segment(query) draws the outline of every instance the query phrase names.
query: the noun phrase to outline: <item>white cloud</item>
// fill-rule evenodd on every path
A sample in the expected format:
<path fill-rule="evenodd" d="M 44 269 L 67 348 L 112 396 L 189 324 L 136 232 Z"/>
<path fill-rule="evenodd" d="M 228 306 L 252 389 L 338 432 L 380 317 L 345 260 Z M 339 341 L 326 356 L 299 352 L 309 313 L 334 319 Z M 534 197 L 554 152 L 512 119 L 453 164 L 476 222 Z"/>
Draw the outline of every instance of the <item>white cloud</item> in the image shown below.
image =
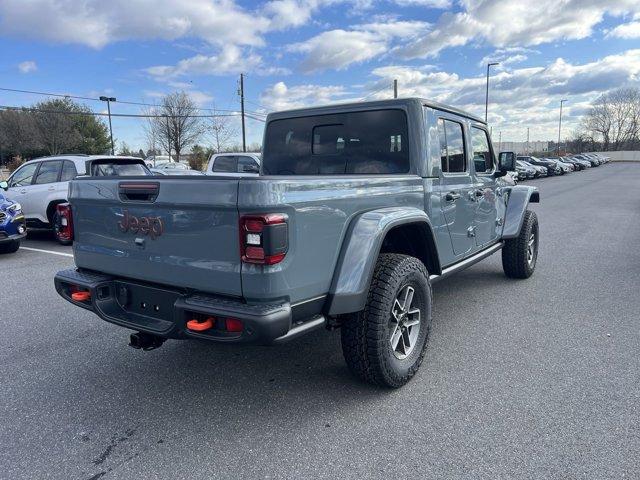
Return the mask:
<path fill-rule="evenodd" d="M 530 54 L 539 54 L 539 51 L 522 47 L 508 47 L 495 50 L 493 53 L 482 58 L 478 63 L 479 66 L 485 66 L 491 62 L 499 62 L 500 65 L 496 67 L 503 69 L 503 68 L 513 64 L 520 63 L 528 59 Z"/>
<path fill-rule="evenodd" d="M 397 53 L 406 58 L 424 58 L 437 55 L 446 48 L 464 45 L 473 40 L 479 40 L 499 47 L 537 45 L 559 40 L 580 39 L 590 35 L 594 26 L 601 22 L 605 14 L 618 15 L 637 11 L 640 7 L 637 0 L 566 0 L 562 2 L 555 0 L 539 0 L 535 2 L 524 2 L 520 0 L 461 0 L 464 11 L 457 13 L 444 12 L 430 33 L 398 49 Z"/>
<path fill-rule="evenodd" d="M 412 38 L 427 28 L 429 24 L 421 21 L 390 21 L 386 23 L 372 23 L 353 26 L 352 30 L 337 29 L 323 32 L 303 42 L 297 43 L 289 46 L 288 51 L 304 53 L 305 57 L 301 65 L 302 71 L 307 73 L 331 69 L 343 69 L 352 64 L 366 61 L 385 53 L 389 48 L 390 42 L 395 38 Z"/>
<path fill-rule="evenodd" d="M 196 37 L 212 44 L 263 45 L 261 34 L 269 29 L 270 20 L 263 16 L 254 14 L 239 7 L 231 0 L 164 0 L 160 2 L 153 0 L 106 0 L 31 0 L 27 2 L 20 0 L 3 0 L 0 4 L 0 30 L 5 34 L 64 43 L 76 43 L 99 48 L 116 41 L 131 39 L 159 39 L 172 40 L 183 37 Z"/>
<path fill-rule="evenodd" d="M 419 6 L 427 8 L 444 9 L 450 8 L 452 5 L 452 0 L 394 0 L 397 5 L 402 6 Z"/>
<path fill-rule="evenodd" d="M 254 53 L 249 52 L 245 52 L 239 47 L 232 45 L 228 45 L 221 49 L 217 55 L 204 55 L 200 54 L 180 61 L 175 65 L 163 65 L 150 67 L 144 70 L 158 80 L 167 79 L 188 75 L 221 75 L 234 74 L 252 71 L 262 65 L 262 60 L 260 56 Z"/>
<path fill-rule="evenodd" d="M 38 67 L 35 61 L 23 61 L 25 62 L 21 62 L 18 66 L 19 71 L 23 74 L 25 74 L 37 71 Z"/>
<path fill-rule="evenodd" d="M 640 21 L 633 21 L 635 22 L 630 22 L 619 25 L 606 34 L 609 36 L 626 39 L 631 39 L 640 38 Z"/>
<path fill-rule="evenodd" d="M 260 96 L 260 103 L 269 109 L 275 111 L 301 107 L 309 105 L 331 103 L 342 97 L 348 93 L 344 86 L 327 86 L 308 84 L 289 87 L 283 82 L 279 82 L 264 90 Z"/>
<path fill-rule="evenodd" d="M 582 64 L 572 64 L 560 58 L 543 67 L 521 68 L 494 74 L 491 79 L 489 119 L 494 128 L 504 130 L 507 137 L 512 139 L 526 131 L 527 126 L 535 127 L 539 135 L 550 135 L 557 126 L 557 105 L 560 98 L 568 98 L 567 113 L 568 128 L 575 127 L 578 120 L 577 116 L 583 113 L 589 101 L 604 92 L 614 88 L 631 85 L 640 86 L 640 48 L 605 57 L 596 61 Z M 433 67 L 421 68 L 401 66 L 389 66 L 372 70 L 372 74 L 377 78 L 368 88 L 373 91 L 397 78 L 401 96 L 420 96 L 456 106 L 480 115 L 484 113 L 485 89 L 485 76 L 461 78 L 453 73 L 433 71 Z M 388 98 L 388 92 L 381 92 L 371 96 L 375 98 Z"/>

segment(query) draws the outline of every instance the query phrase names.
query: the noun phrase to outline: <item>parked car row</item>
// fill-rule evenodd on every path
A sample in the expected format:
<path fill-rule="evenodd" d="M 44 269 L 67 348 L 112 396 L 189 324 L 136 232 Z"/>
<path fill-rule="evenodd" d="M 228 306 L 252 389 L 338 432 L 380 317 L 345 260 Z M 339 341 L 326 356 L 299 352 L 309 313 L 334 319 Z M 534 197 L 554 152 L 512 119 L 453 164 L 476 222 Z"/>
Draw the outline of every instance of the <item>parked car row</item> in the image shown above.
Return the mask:
<path fill-rule="evenodd" d="M 533 156 L 517 156 L 516 165 L 516 170 L 511 175 L 514 181 L 521 181 L 529 179 L 545 177 L 555 175 L 563 175 L 575 171 L 579 171 L 598 166 L 610 161 L 610 158 L 594 153 L 584 153 L 576 155 L 569 155 L 561 157 L 549 157 L 541 158 Z"/>

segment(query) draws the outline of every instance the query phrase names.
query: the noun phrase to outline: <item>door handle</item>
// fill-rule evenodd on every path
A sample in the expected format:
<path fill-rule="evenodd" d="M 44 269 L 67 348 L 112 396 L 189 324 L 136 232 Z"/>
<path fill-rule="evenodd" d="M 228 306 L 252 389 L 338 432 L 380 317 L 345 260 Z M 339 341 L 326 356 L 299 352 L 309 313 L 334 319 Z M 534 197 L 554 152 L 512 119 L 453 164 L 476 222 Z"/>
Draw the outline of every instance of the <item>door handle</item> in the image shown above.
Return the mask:
<path fill-rule="evenodd" d="M 454 191 L 450 191 L 452 192 L 448 192 L 445 196 L 445 200 L 448 202 L 452 202 L 460 198 L 460 194 Z"/>
<path fill-rule="evenodd" d="M 49 187 L 48 190 L 49 191 L 55 191 L 55 187 L 51 186 L 53 187 Z"/>
<path fill-rule="evenodd" d="M 21 195 L 22 194 L 26 194 L 27 193 L 26 189 L 24 189 L 20 190 Z"/>

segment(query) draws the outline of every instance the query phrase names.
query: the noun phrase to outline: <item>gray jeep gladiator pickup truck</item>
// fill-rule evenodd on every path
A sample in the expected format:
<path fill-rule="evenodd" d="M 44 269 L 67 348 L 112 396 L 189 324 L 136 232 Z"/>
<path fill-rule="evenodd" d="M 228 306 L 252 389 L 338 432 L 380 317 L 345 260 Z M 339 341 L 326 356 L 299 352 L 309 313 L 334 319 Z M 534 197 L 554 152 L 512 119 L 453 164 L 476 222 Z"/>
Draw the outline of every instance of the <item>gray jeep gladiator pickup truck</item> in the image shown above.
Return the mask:
<path fill-rule="evenodd" d="M 500 250 L 506 276 L 525 279 L 534 272 L 538 249 L 538 222 L 528 203 L 540 201 L 536 187 L 508 185 L 502 177 L 514 168 L 515 154 L 503 151 L 496 162 L 487 126 L 481 119 L 447 106 L 416 98 L 307 108 L 270 114 L 266 123 L 260 176 L 246 177 L 78 178 L 69 187 L 76 269 L 58 272 L 54 284 L 60 296 L 112 323 L 134 330 L 129 344 L 145 350 L 158 347 L 167 339 L 195 339 L 223 342 L 280 343 L 321 327 L 341 328 L 343 354 L 350 369 L 362 379 L 382 386 L 400 387 L 414 375 L 423 360 L 431 321 L 431 284 Z"/>

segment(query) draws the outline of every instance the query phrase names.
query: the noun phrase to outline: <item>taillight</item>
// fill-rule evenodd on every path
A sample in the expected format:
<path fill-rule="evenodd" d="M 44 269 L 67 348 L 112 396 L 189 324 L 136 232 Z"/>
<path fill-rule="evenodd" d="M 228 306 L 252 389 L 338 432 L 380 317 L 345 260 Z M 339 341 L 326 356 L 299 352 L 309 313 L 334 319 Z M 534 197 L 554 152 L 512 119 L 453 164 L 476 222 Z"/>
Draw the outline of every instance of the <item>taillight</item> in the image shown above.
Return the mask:
<path fill-rule="evenodd" d="M 69 203 L 58 204 L 56 208 L 59 217 L 58 224 L 54 226 L 58 239 L 64 241 L 73 241 L 73 220 L 71 206 Z"/>
<path fill-rule="evenodd" d="M 281 262 L 285 257 L 288 247 L 288 236 L 287 215 L 270 213 L 272 214 L 266 214 L 248 215 L 240 217 L 240 250 L 242 261 L 248 263 L 271 265 Z"/>

